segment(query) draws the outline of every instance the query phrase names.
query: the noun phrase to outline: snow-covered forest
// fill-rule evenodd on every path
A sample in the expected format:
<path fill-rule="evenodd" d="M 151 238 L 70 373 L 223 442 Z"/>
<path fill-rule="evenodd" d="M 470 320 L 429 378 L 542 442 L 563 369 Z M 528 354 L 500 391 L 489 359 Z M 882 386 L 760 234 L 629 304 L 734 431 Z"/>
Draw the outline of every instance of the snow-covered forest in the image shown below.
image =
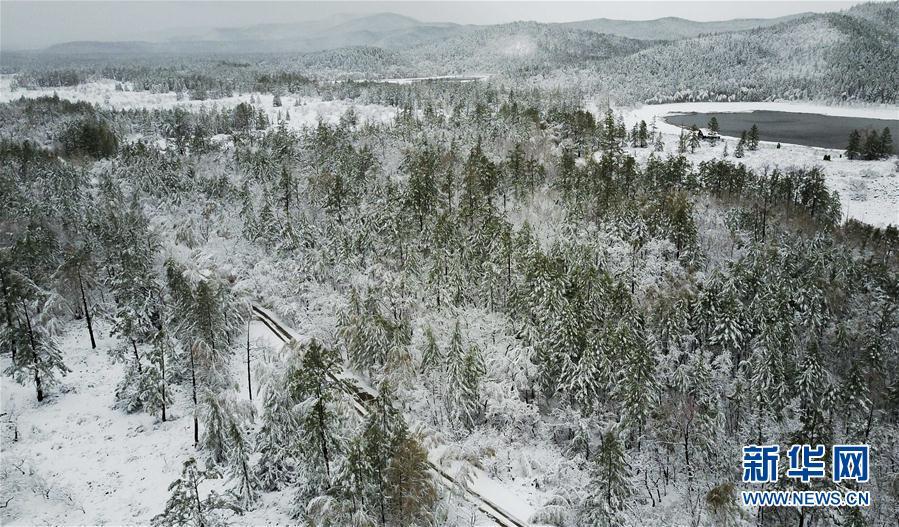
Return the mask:
<path fill-rule="evenodd" d="M 866 12 L 897 14 L 895 2 L 763 28 L 660 44 L 537 23 L 511 24 L 449 36 L 461 45 L 424 42 L 413 48 L 432 59 L 417 68 L 409 51 L 372 47 L 316 51 L 299 56 L 90 55 L 79 58 L 4 57 L 0 99 L 0 317 L 2 433 L 0 520 L 4 524 L 71 524 L 397 526 L 527 525 L 580 526 L 885 526 L 899 523 L 899 234 L 893 202 L 855 201 L 850 182 L 874 181 L 895 198 L 899 169 L 896 156 L 820 162 L 822 149 L 732 139 L 700 140 L 619 101 L 814 99 L 896 104 L 896 61 L 870 66 L 873 54 L 896 55 L 896 31 Z M 739 505 L 741 448 L 746 444 L 870 444 L 872 505 L 862 508 L 750 508 Z M 768 57 L 771 31 L 820 54 L 820 43 L 805 38 L 876 25 L 879 47 L 863 44 L 825 56 L 789 55 L 789 68 L 760 74 L 752 61 L 730 67 L 729 53 Z M 721 72 L 703 82 L 705 57 L 675 58 L 713 40 Z M 771 489 L 847 490 L 860 484 L 781 479 Z M 476 72 L 490 76 L 396 82 L 394 76 Z M 509 57 L 508 38 L 523 58 L 514 70 L 496 68 Z M 662 85 L 704 90 L 704 97 L 663 92 Z M 882 208 L 874 225 L 859 220 L 873 203 Z M 562 29 L 569 37 L 545 46 Z"/>

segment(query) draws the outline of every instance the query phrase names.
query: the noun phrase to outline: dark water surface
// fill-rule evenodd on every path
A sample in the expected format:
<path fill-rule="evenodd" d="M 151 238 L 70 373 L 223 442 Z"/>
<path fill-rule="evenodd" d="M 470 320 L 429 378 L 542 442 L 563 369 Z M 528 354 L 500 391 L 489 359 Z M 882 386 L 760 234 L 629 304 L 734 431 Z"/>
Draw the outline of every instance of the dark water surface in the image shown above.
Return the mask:
<path fill-rule="evenodd" d="M 889 128 L 894 142 L 894 152 L 899 141 L 899 115 L 893 120 L 832 116 L 816 114 L 767 111 L 755 111 L 739 113 L 692 113 L 665 117 L 666 122 L 688 128 L 693 125 L 706 129 L 712 115 L 717 118 L 722 135 L 739 137 L 741 131 L 750 129 L 753 124 L 758 124 L 761 140 L 829 148 L 843 149 L 847 146 L 849 133 L 854 129 L 865 130 L 876 129 L 879 135 L 885 127 Z"/>

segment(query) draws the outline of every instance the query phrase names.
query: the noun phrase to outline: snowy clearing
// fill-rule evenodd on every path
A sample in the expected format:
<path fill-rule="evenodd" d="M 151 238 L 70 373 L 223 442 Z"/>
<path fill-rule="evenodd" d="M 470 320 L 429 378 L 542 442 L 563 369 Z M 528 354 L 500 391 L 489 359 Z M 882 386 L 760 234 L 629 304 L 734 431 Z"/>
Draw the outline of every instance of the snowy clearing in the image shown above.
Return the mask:
<path fill-rule="evenodd" d="M 224 98 L 201 100 L 189 100 L 183 95 L 175 92 L 155 93 L 147 91 L 132 91 L 116 90 L 118 82 L 108 79 L 86 83 L 71 87 L 11 90 L 12 76 L 0 76 L 0 104 L 23 97 L 32 98 L 56 95 L 65 100 L 87 102 L 105 108 L 117 110 L 145 110 L 180 108 L 194 112 L 203 110 L 232 108 L 241 103 L 251 103 L 256 108 L 264 111 L 272 124 L 277 125 L 282 119 L 288 128 L 295 129 L 315 125 L 320 121 L 333 124 L 351 108 L 360 123 L 387 123 L 394 120 L 399 111 L 396 107 L 373 104 L 358 104 L 348 100 L 323 100 L 318 97 L 309 97 L 286 95 L 281 97 L 281 107 L 275 107 L 273 94 L 246 93 Z"/>
<path fill-rule="evenodd" d="M 109 324 L 97 324 L 98 348 L 92 351 L 83 322 L 74 321 L 69 326 L 59 345 L 67 365 L 72 370 L 42 403 L 36 403 L 33 384 L 18 385 L 5 375 L 2 379 L 1 413 L 14 415 L 18 430 L 18 440 L 13 442 L 11 432 L 2 435 L 3 468 L 13 476 L 4 483 L 15 496 L 0 517 L 2 524 L 46 525 L 99 524 L 113 525 L 146 524 L 165 507 L 169 483 L 180 476 L 183 461 L 192 456 L 202 456 L 194 448 L 189 395 L 172 384 L 173 402 L 166 422 L 142 412 L 131 414 L 115 407 L 115 390 L 124 375 L 124 364 L 112 362 L 108 352 L 121 344 L 118 338 L 109 336 Z M 252 322 L 250 332 L 252 355 L 255 359 L 272 346 L 271 334 L 261 322 Z M 289 523 L 289 517 L 273 507 L 263 507 L 245 519 L 251 523 Z M 231 360 L 239 397 L 247 397 L 245 358 L 238 353 Z M 225 480 L 217 480 L 217 491 L 225 487 Z M 3 356 L 2 368 L 9 366 L 9 356 Z"/>
<path fill-rule="evenodd" d="M 809 166 L 821 166 L 826 173 L 828 186 L 840 194 L 845 216 L 877 226 L 899 225 L 899 168 L 896 157 L 877 161 L 850 160 L 844 156 L 842 150 L 815 147 L 782 143 L 779 149 L 775 143 L 762 141 L 757 151 L 746 151 L 746 156 L 740 159 L 732 157 L 738 139 L 724 136 L 714 147 L 705 141 L 695 153 L 685 153 L 686 157 L 695 164 L 705 161 L 723 158 L 726 144 L 731 161 L 742 163 L 755 170 Z M 652 127 L 652 122 L 664 136 L 665 153 L 676 154 L 680 127 L 665 122 L 664 117 L 675 113 L 698 112 L 741 112 L 764 110 L 803 113 L 816 113 L 839 116 L 895 119 L 899 114 L 899 108 L 891 106 L 847 107 L 826 106 L 804 103 L 778 102 L 708 103 L 681 103 L 643 106 L 631 109 L 620 109 L 627 128 L 642 120 Z M 649 149 L 631 149 L 631 153 L 640 160 L 645 160 L 653 150 Z M 587 108 L 599 115 L 595 104 Z M 833 161 L 823 161 L 824 155 L 830 155 Z"/>

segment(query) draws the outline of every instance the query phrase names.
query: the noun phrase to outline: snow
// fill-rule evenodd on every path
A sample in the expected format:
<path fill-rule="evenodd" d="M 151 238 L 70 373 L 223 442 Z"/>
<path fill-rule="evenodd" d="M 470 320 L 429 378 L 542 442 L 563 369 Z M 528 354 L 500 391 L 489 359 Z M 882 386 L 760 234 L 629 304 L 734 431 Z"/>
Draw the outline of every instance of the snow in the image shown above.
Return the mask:
<path fill-rule="evenodd" d="M 824 170 L 828 186 L 839 193 L 845 216 L 876 226 L 899 225 L 899 162 L 896 157 L 877 161 L 850 160 L 840 156 L 845 153 L 841 150 L 784 143 L 777 149 L 776 143 L 762 141 L 757 151 L 746 150 L 744 158 L 740 159 L 732 157 L 738 139 L 722 135 L 723 139 L 713 146 L 706 142 L 693 154 L 687 152 L 686 157 L 694 164 L 713 159 L 723 159 L 724 144 L 728 144 L 730 162 L 741 163 L 755 170 L 818 166 Z M 704 102 L 700 103 L 676 103 L 619 109 L 628 129 L 641 120 L 651 126 L 652 122 L 663 133 L 666 154 L 675 154 L 681 127 L 664 122 L 664 117 L 671 114 L 691 112 L 707 113 L 720 112 L 743 112 L 759 110 L 804 113 L 816 113 L 835 116 L 895 119 L 899 116 L 899 107 L 886 105 L 874 106 L 827 106 L 809 103 L 777 102 L 739 102 L 731 103 Z M 629 149 L 640 161 L 652 154 L 652 148 Z M 597 115 L 602 114 L 594 103 L 586 106 Z M 822 161 L 825 154 L 831 155 L 832 161 Z"/>
<path fill-rule="evenodd" d="M 34 98 L 57 95 L 60 99 L 88 102 L 104 108 L 119 110 L 145 110 L 181 108 L 193 112 L 203 110 L 232 108 L 241 103 L 249 103 L 266 113 L 272 125 L 277 125 L 282 118 L 287 128 L 294 129 L 315 125 L 320 121 L 332 124 L 337 122 L 349 109 L 353 109 L 359 122 L 380 124 L 392 122 L 399 113 L 399 108 L 376 104 L 358 104 L 349 100 L 324 100 L 319 97 L 282 95 L 282 107 L 274 107 L 272 94 L 246 93 L 218 99 L 190 100 L 174 92 L 155 93 L 147 91 L 116 90 L 117 81 L 107 79 L 85 83 L 72 87 L 12 90 L 12 76 L 3 74 L 0 78 L 0 103 L 5 103 L 20 97 Z M 287 112 L 291 115 L 288 121 Z"/>
<path fill-rule="evenodd" d="M 438 81 L 442 80 L 449 81 L 455 81 L 463 83 L 489 79 L 490 75 L 484 74 L 478 75 L 443 75 L 437 76 L 415 77 L 395 78 L 379 80 L 370 80 L 367 82 L 379 82 L 402 85 L 412 84 L 417 82 L 432 81 Z"/>
<path fill-rule="evenodd" d="M 95 328 L 99 348 L 92 350 L 83 322 L 72 322 L 59 344 L 66 364 L 72 371 L 62 379 L 62 385 L 47 390 L 48 395 L 43 403 L 36 402 L 33 384 L 18 385 L 7 376 L 2 377 L 2 414 L 14 409 L 19 439 L 13 443 L 11 433 L 4 433 L 2 445 L 5 487 L 14 497 L 0 517 L 1 524 L 147 524 L 152 517 L 162 512 L 169 495 L 167 485 L 180 476 L 183 461 L 199 453 L 193 448 L 193 426 L 189 396 L 178 387 L 170 386 L 174 400 L 168 411 L 168 422 L 142 412 L 129 414 L 115 407 L 115 388 L 124 375 L 124 364 L 112 362 L 108 352 L 119 345 L 118 338 L 109 336 L 109 325 L 99 320 Z M 250 326 L 251 354 L 254 361 L 268 348 L 280 345 L 262 323 L 255 321 Z M 239 521 L 251 523 L 290 523 L 290 517 L 277 507 L 264 506 Z M 238 349 L 231 364 L 239 396 L 247 397 L 245 352 Z M 220 491 L 226 487 L 226 481 L 220 479 L 209 486 Z M 2 368 L 9 366 L 9 357 L 3 357 Z"/>
<path fill-rule="evenodd" d="M 40 478 L 50 483 L 50 497 L 63 495 L 70 506 L 59 509 L 42 507 L 43 496 L 25 495 L 24 503 L 3 514 L 3 523 L 46 524 L 117 524 L 144 523 L 163 510 L 168 496 L 167 485 L 180 475 L 182 463 L 192 453 L 192 424 L 187 408 L 177 393 L 170 422 L 162 423 L 146 413 L 127 414 L 114 408 L 116 386 L 123 376 L 124 365 L 111 363 L 107 351 L 117 345 L 117 339 L 108 336 L 108 325 L 97 323 L 98 349 L 92 351 L 83 323 L 73 324 L 60 346 L 67 365 L 72 371 L 62 381 L 62 385 L 48 390 L 48 397 L 42 404 L 36 401 L 33 384 L 22 386 L 3 375 L 3 412 L 12 404 L 18 411 L 19 440 L 11 444 L 4 434 L 3 450 L 4 464 L 11 458 L 28 460 Z M 4 356 L 3 367 L 8 366 L 9 358 Z M 24 497 L 15 495 L 12 505 Z"/>

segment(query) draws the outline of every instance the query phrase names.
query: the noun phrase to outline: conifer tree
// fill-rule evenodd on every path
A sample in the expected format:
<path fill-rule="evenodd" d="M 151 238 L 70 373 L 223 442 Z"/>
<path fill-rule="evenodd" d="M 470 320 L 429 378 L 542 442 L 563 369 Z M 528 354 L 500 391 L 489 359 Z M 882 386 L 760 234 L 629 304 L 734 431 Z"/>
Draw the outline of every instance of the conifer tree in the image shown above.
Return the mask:
<path fill-rule="evenodd" d="M 862 150 L 861 139 L 861 135 L 857 129 L 853 129 L 850 133 L 847 147 L 846 152 L 847 157 L 851 160 L 857 159 L 859 157 Z"/>
<path fill-rule="evenodd" d="M 291 206 L 293 201 L 294 187 L 294 181 L 292 176 L 286 165 L 282 167 L 280 179 L 278 185 L 280 187 L 281 195 L 280 199 L 283 206 L 285 216 L 290 217 Z"/>
<path fill-rule="evenodd" d="M 882 132 L 880 138 L 881 145 L 880 148 L 880 155 L 884 157 L 888 157 L 893 155 L 893 142 L 890 131 L 889 127 L 885 127 Z"/>
<path fill-rule="evenodd" d="M 250 458 L 253 453 L 253 448 L 246 430 L 238 420 L 232 419 L 228 424 L 227 434 L 226 438 L 229 446 L 227 463 L 229 476 L 235 485 L 235 493 L 238 497 L 241 509 L 248 510 L 255 504 L 257 497 L 258 480 L 251 466 Z"/>
<path fill-rule="evenodd" d="M 875 160 L 881 157 L 882 144 L 880 139 L 876 130 L 871 130 L 867 135 L 863 149 L 864 157 L 867 160 Z"/>
<path fill-rule="evenodd" d="M 188 354 L 191 383 L 191 391 L 194 408 L 194 443 L 199 444 L 199 395 L 205 389 L 217 391 L 224 385 L 228 375 L 227 367 L 232 351 L 230 345 L 242 326 L 242 317 L 236 300 L 225 284 L 216 280 L 213 274 L 202 278 L 194 287 L 185 276 L 185 268 L 172 260 L 165 262 L 169 293 L 173 300 L 169 317 L 176 334 Z"/>
<path fill-rule="evenodd" d="M 689 142 L 691 153 L 695 153 L 695 151 L 700 145 L 699 135 L 698 131 L 694 126 L 690 133 Z"/>
<path fill-rule="evenodd" d="M 398 525 L 425 525 L 433 520 L 433 509 L 438 497 L 436 488 L 429 471 L 427 452 L 422 446 L 419 439 L 412 435 L 408 435 L 397 443 L 387 468 L 388 494 L 390 499 L 388 504 L 393 522 Z"/>
<path fill-rule="evenodd" d="M 749 149 L 750 150 L 754 151 L 758 149 L 760 139 L 759 134 L 759 130 L 757 124 L 753 124 L 746 139 L 746 143 Z"/>
<path fill-rule="evenodd" d="M 463 344 L 459 321 L 457 319 L 446 355 L 447 377 L 447 407 L 458 423 L 470 428 L 474 423 L 479 407 L 479 382 L 485 372 L 479 350 L 471 344 L 466 350 Z"/>
<path fill-rule="evenodd" d="M 678 154 L 685 154 L 687 150 L 687 137 L 685 134 L 683 129 L 681 129 L 678 140 Z"/>
<path fill-rule="evenodd" d="M 647 130 L 647 126 L 645 120 L 641 120 L 639 124 L 638 135 L 638 144 L 640 148 L 646 148 L 648 144 L 649 135 Z"/>
<path fill-rule="evenodd" d="M 338 398 L 339 390 L 336 385 L 340 364 L 340 357 L 336 350 L 322 345 L 313 339 L 306 345 L 294 349 L 300 356 L 300 362 L 288 372 L 287 385 L 291 398 L 298 402 L 298 415 L 304 440 L 301 448 L 307 457 L 307 463 L 323 476 L 326 487 L 332 483 L 331 471 L 332 465 L 341 449 L 338 416 L 335 405 Z"/>
<path fill-rule="evenodd" d="M 240 509 L 230 504 L 213 490 L 208 493 L 205 498 L 201 498 L 201 492 L 200 488 L 206 481 L 221 478 L 221 474 L 213 468 L 199 469 L 195 458 L 190 458 L 184 462 L 181 476 L 169 485 L 170 496 L 166 504 L 165 511 L 152 519 L 152 525 L 159 527 L 178 527 L 182 526 L 201 527 L 214 527 L 226 524 L 219 511 L 226 510 L 241 512 Z"/>
<path fill-rule="evenodd" d="M 630 471 L 622 443 L 613 429 L 603 434 L 599 451 L 595 454 L 591 469 L 591 490 L 584 504 L 581 514 L 581 524 L 609 527 L 622 524 L 621 512 L 626 508 L 633 493 L 633 489 L 630 480 Z"/>
<path fill-rule="evenodd" d="M 435 337 L 432 329 L 429 325 L 425 330 L 425 345 L 422 356 L 421 370 L 424 372 L 442 368 L 443 364 L 443 356 Z"/>
<path fill-rule="evenodd" d="M 96 343 L 92 321 L 92 309 L 88 302 L 86 288 L 88 280 L 92 274 L 93 262 L 90 252 L 86 247 L 71 247 L 67 252 L 66 258 L 55 274 L 56 278 L 64 284 L 77 284 L 80 308 L 85 320 L 91 343 L 92 349 L 96 349 Z"/>
<path fill-rule="evenodd" d="M 408 152 L 402 168 L 408 175 L 406 198 L 407 205 L 417 217 L 420 231 L 424 231 L 425 219 L 437 208 L 437 187 L 434 178 L 437 173 L 440 160 L 438 152 L 434 149 L 426 145 L 421 152 Z"/>
<path fill-rule="evenodd" d="M 378 395 L 371 407 L 371 411 L 363 431 L 363 437 L 366 455 L 373 479 L 373 485 L 377 502 L 377 508 L 381 526 L 387 525 L 389 509 L 388 504 L 388 499 L 391 483 L 389 476 L 390 463 L 399 447 L 408 437 L 407 425 L 400 412 L 394 407 L 393 402 L 395 396 L 389 382 L 385 381 L 379 386 Z"/>
<path fill-rule="evenodd" d="M 618 326 L 615 337 L 616 354 L 624 359 L 624 371 L 618 388 L 623 410 L 623 422 L 630 433 L 637 436 L 641 433 L 651 411 L 657 403 L 657 386 L 655 369 L 656 367 L 654 355 L 644 334 L 644 325 L 639 317 L 631 322 L 623 322 Z"/>
<path fill-rule="evenodd" d="M 37 401 L 42 402 L 45 396 L 45 389 L 58 383 L 58 376 L 67 374 L 70 370 L 66 367 L 55 339 L 60 330 L 57 313 L 59 298 L 52 294 L 48 295 L 38 292 L 34 300 L 20 299 L 18 312 L 21 322 L 13 328 L 7 328 L 9 342 L 15 343 L 17 350 L 15 358 L 3 373 L 12 376 L 19 384 L 34 381 Z"/>

